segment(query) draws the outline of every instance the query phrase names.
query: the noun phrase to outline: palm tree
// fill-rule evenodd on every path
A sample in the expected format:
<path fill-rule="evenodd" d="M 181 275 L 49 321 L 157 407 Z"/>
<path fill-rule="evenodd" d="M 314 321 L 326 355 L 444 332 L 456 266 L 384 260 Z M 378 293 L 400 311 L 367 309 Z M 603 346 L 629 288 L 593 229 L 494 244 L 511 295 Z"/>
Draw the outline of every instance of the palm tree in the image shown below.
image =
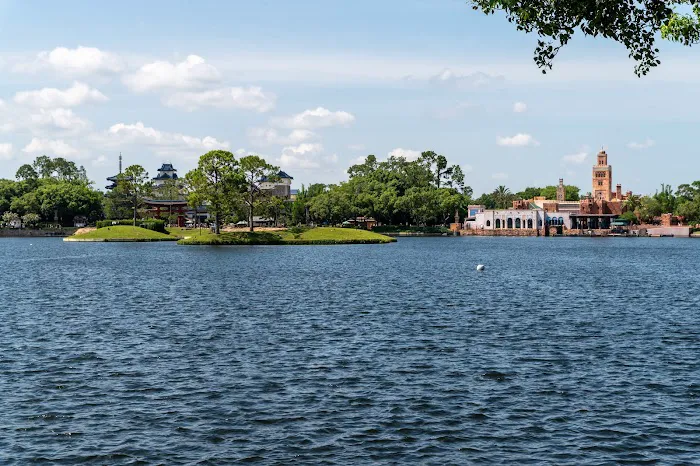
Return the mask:
<path fill-rule="evenodd" d="M 503 209 L 507 208 L 512 201 L 514 196 L 509 189 L 503 185 L 499 185 L 494 191 L 492 195 L 493 195 L 497 208 Z"/>

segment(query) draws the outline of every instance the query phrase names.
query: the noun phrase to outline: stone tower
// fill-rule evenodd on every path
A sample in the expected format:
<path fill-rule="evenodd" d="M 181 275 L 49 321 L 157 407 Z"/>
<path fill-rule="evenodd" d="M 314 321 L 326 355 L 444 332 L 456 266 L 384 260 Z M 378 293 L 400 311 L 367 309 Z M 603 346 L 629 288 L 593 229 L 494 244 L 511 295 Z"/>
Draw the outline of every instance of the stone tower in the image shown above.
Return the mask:
<path fill-rule="evenodd" d="M 565 197 L 565 188 L 563 180 L 560 177 L 556 192 L 556 198 L 557 202 L 563 202 L 566 200 Z"/>
<path fill-rule="evenodd" d="M 602 149 L 597 155 L 597 164 L 593 167 L 592 186 L 592 195 L 595 200 L 603 200 L 610 201 L 612 196 L 612 167 L 608 163 L 608 154 Z"/>

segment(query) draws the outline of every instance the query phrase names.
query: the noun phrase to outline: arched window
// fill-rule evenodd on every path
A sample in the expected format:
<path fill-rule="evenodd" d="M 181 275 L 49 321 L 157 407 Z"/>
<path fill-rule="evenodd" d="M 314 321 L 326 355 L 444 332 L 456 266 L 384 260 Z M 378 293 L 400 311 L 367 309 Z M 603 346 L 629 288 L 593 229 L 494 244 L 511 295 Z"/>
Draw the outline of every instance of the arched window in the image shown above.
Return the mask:
<path fill-rule="evenodd" d="M 516 229 L 520 229 L 521 227 L 521 222 L 520 218 L 516 218 L 515 223 L 515 227 Z"/>
<path fill-rule="evenodd" d="M 507 227 L 508 229 L 512 229 L 513 227 L 513 220 L 512 218 L 508 218 L 507 221 Z"/>
<path fill-rule="evenodd" d="M 486 226 L 489 227 L 491 226 L 491 221 L 489 220 L 486 221 Z"/>
<path fill-rule="evenodd" d="M 558 222 L 559 225 L 564 225 L 564 221 L 563 217 L 559 217 Z"/>
<path fill-rule="evenodd" d="M 496 219 L 495 222 L 495 228 L 500 229 L 501 227 L 501 221 L 500 219 Z"/>
<path fill-rule="evenodd" d="M 527 227 L 528 229 L 532 229 L 533 227 L 533 222 L 531 218 L 527 220 Z"/>

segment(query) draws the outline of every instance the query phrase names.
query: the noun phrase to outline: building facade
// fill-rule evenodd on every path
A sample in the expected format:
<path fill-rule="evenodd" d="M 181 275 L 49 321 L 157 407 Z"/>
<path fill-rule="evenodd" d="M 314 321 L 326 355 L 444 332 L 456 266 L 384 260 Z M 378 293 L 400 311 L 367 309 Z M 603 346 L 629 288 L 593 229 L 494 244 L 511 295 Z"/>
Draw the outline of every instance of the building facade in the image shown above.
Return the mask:
<path fill-rule="evenodd" d="M 602 149 L 597 155 L 597 162 L 592 171 L 592 188 L 591 192 L 594 200 L 599 200 L 609 201 L 613 198 L 612 189 L 612 167 L 608 162 L 608 154 Z"/>
<path fill-rule="evenodd" d="M 163 163 L 161 167 L 158 170 L 158 175 L 153 178 L 153 183 L 154 187 L 158 188 L 165 184 L 169 180 L 177 180 L 178 178 L 177 171 L 171 163 Z"/>
<path fill-rule="evenodd" d="M 279 171 L 275 179 L 261 178 L 259 185 L 259 190 L 270 192 L 271 195 L 283 198 L 284 199 L 290 199 L 292 195 L 291 185 L 293 178 L 284 171 Z"/>

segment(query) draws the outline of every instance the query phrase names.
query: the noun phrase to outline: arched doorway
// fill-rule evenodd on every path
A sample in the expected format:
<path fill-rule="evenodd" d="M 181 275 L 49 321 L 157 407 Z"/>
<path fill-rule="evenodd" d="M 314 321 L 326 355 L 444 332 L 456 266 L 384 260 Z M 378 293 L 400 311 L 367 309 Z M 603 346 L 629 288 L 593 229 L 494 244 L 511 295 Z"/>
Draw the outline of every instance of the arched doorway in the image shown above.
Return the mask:
<path fill-rule="evenodd" d="M 501 227 L 501 221 L 500 219 L 496 219 L 495 222 L 495 227 L 496 229 L 500 229 Z"/>
<path fill-rule="evenodd" d="M 513 227 L 513 220 L 512 218 L 508 218 L 507 221 L 507 227 L 508 229 L 512 229 Z"/>
<path fill-rule="evenodd" d="M 528 229 L 532 229 L 533 227 L 533 221 L 531 218 L 527 220 L 527 227 Z"/>
<path fill-rule="evenodd" d="M 515 227 L 516 229 L 520 229 L 521 227 L 521 220 L 520 218 L 516 218 L 515 221 Z"/>

